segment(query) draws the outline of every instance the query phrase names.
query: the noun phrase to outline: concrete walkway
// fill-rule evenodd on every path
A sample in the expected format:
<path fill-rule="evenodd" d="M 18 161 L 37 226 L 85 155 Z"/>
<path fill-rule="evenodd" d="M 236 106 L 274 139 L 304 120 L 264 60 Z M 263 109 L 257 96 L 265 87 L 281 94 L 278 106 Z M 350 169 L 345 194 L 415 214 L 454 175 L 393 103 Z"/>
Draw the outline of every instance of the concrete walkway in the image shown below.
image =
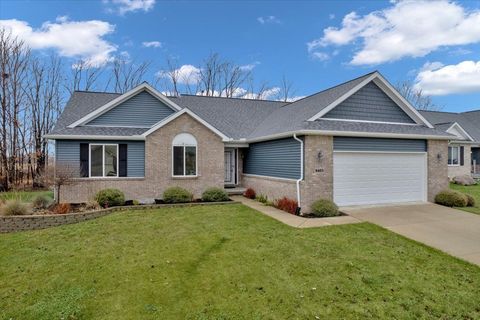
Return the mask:
<path fill-rule="evenodd" d="M 290 214 L 283 211 L 270 206 L 263 205 L 262 203 L 246 198 L 242 196 L 232 196 L 231 199 L 235 201 L 240 202 L 245 205 L 279 221 L 290 226 L 298 228 L 307 228 L 328 226 L 335 225 L 347 224 L 363 222 L 353 217 L 347 216 L 332 217 L 324 218 L 306 218 Z"/>
<path fill-rule="evenodd" d="M 475 264 L 480 265 L 480 215 L 473 214 L 458 210 L 433 204 L 422 203 L 418 204 L 374 207 L 357 207 L 341 208 L 342 211 L 357 219 L 374 223 L 392 231 L 440 250 Z"/>

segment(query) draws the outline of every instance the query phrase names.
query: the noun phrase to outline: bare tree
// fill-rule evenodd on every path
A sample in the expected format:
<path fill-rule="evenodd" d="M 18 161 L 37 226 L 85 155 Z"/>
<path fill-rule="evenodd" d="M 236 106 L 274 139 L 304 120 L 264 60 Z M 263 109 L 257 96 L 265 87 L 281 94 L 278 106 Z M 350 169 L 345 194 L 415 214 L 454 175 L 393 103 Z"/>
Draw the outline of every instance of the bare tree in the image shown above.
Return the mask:
<path fill-rule="evenodd" d="M 104 68 L 99 66 L 93 66 L 88 61 L 81 60 L 72 65 L 70 78 L 71 78 L 69 85 L 66 86 L 71 95 L 75 91 L 89 91 L 98 88 L 101 77 L 104 72 Z"/>
<path fill-rule="evenodd" d="M 33 154 L 35 163 L 31 165 L 31 176 L 34 185 L 39 186 L 39 181 L 36 181 L 36 177 L 43 175 L 47 163 L 48 151 L 48 141 L 42 137 L 51 130 L 62 108 L 63 96 L 61 87 L 62 83 L 61 70 L 62 65 L 60 59 L 55 56 L 46 61 L 42 61 L 36 58 L 31 60 L 29 72 L 30 78 L 26 88 L 27 98 L 27 105 L 31 122 L 29 126 L 33 148 L 33 152 L 28 152 L 30 161 L 30 155 Z"/>
<path fill-rule="evenodd" d="M 28 64 L 30 57 L 30 51 L 23 42 L 11 36 L 11 34 L 4 29 L 0 29 L 0 70 L 1 80 L 0 84 L 1 98 L 1 105 L 0 120 L 1 126 L 0 131 L 1 139 L 0 150 L 2 166 L 3 182 L 5 190 L 18 179 L 17 163 L 20 159 L 20 153 L 22 150 L 19 146 L 20 131 L 22 123 L 24 108 L 22 107 L 25 96 L 23 86 L 28 73 Z"/>
<path fill-rule="evenodd" d="M 146 61 L 138 63 L 134 61 L 130 61 L 126 58 L 118 57 L 113 62 L 111 74 L 109 82 L 110 82 L 114 92 L 120 93 L 124 93 L 132 89 L 140 84 L 143 80 L 146 73 L 147 73 L 151 63 Z"/>
<path fill-rule="evenodd" d="M 280 84 L 280 91 L 277 98 L 281 101 L 286 102 L 290 101 L 293 97 L 295 93 L 295 91 L 293 88 L 293 83 L 287 79 L 285 75 L 283 75 Z"/>
<path fill-rule="evenodd" d="M 443 108 L 435 104 L 432 100 L 430 96 L 424 94 L 421 89 L 415 89 L 415 88 L 411 81 L 406 80 L 397 84 L 395 87 L 398 92 L 418 110 L 431 111 L 438 111 Z"/>
<path fill-rule="evenodd" d="M 78 175 L 78 167 L 70 163 L 56 163 L 55 166 L 54 180 L 54 184 L 56 195 L 56 200 L 57 204 L 61 202 L 61 187 L 68 185 L 72 185 L 75 181 L 75 179 Z"/>

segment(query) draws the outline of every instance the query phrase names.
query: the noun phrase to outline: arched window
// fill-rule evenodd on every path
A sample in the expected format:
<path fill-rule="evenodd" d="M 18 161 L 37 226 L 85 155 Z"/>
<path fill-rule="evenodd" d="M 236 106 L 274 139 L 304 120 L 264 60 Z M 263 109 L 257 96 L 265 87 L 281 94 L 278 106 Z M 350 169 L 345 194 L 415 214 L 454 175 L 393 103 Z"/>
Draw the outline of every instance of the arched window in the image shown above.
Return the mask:
<path fill-rule="evenodd" d="M 197 141 L 193 135 L 186 133 L 181 133 L 176 136 L 173 140 L 173 176 L 197 176 Z"/>

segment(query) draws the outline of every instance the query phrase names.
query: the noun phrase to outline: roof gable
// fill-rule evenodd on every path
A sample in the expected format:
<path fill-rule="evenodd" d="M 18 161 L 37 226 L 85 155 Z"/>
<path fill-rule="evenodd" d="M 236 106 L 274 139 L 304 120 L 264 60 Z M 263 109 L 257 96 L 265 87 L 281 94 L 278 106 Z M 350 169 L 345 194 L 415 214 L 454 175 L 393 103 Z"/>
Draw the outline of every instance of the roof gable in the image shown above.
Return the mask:
<path fill-rule="evenodd" d="M 372 82 L 392 100 L 417 124 L 426 126 L 430 128 L 434 128 L 412 105 L 396 91 L 384 77 L 377 71 L 362 78 L 363 81 L 357 84 L 357 85 L 327 106 L 323 108 L 313 116 L 308 119 L 308 121 L 314 121 L 321 118 L 368 84 Z"/>
<path fill-rule="evenodd" d="M 141 91 L 118 105 L 86 123 L 86 125 L 95 126 L 137 127 L 150 127 L 159 121 L 167 117 L 176 111 L 155 97 L 147 91 Z"/>
<path fill-rule="evenodd" d="M 463 140 L 467 140 L 474 141 L 474 139 L 456 122 L 452 124 L 446 131 L 447 132 L 458 137 L 459 138 Z"/>
<path fill-rule="evenodd" d="M 327 113 L 321 117 L 322 119 L 349 120 L 396 123 L 415 124 L 415 121 L 396 103 L 372 81 L 371 81 Z"/>
<path fill-rule="evenodd" d="M 178 111 L 182 109 L 181 108 L 165 96 L 149 85 L 149 84 L 145 82 L 127 92 L 121 95 L 104 105 L 71 124 L 67 127 L 74 128 L 81 125 L 84 125 L 89 122 L 121 104 L 141 92 L 145 91 L 149 93 L 174 111 Z"/>

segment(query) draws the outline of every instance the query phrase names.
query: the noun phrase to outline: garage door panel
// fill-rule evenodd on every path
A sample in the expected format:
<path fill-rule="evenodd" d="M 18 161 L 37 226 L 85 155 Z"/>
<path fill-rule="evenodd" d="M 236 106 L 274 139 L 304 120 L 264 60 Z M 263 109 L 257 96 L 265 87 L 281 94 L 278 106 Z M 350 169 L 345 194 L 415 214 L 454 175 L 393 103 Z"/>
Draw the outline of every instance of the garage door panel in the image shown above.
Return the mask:
<path fill-rule="evenodd" d="M 386 153 L 336 152 L 334 155 L 334 199 L 336 203 L 343 206 L 348 205 L 377 204 L 399 202 L 424 201 L 426 192 L 425 183 L 426 179 L 425 160 L 426 155 L 422 153 Z"/>

